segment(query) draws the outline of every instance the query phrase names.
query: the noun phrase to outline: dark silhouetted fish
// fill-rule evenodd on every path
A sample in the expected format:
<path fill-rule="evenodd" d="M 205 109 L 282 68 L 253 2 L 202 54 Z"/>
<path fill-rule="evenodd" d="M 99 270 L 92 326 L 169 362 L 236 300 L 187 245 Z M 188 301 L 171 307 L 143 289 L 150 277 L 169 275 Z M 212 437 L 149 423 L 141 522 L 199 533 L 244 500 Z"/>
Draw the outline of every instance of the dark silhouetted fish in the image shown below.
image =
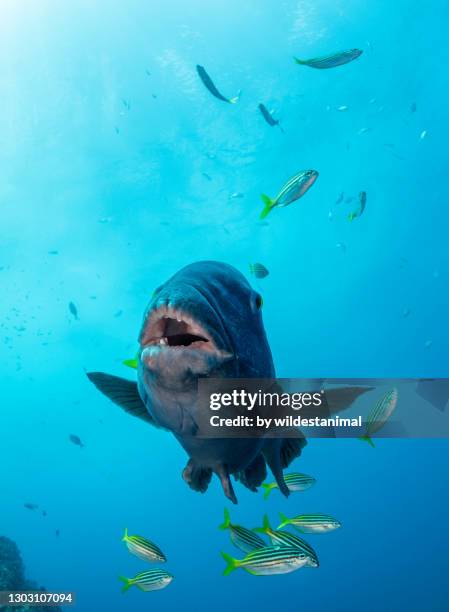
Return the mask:
<path fill-rule="evenodd" d="M 264 104 L 260 103 L 258 107 L 263 117 L 268 124 L 268 125 L 273 126 L 278 126 L 283 133 L 284 131 L 281 126 L 279 120 L 274 119 L 274 118 L 270 112 L 266 107 Z"/>
<path fill-rule="evenodd" d="M 295 62 L 300 65 L 303 65 L 318 69 L 327 69 L 343 65 L 353 61 L 359 57 L 364 51 L 357 49 L 350 49 L 352 50 L 343 51 L 332 55 L 309 59 L 310 60 L 302 60 L 295 57 Z"/>
<path fill-rule="evenodd" d="M 273 378 L 275 374 L 274 366 L 261 315 L 261 296 L 253 290 L 243 275 L 230 265 L 213 261 L 203 261 L 186 266 L 155 291 L 147 308 L 139 336 L 140 348 L 138 354 L 137 382 L 99 372 L 91 372 L 86 375 L 98 389 L 126 412 L 154 426 L 168 430 L 173 434 L 189 455 L 189 460 L 183 472 L 183 478 L 192 489 L 205 493 L 214 472 L 219 477 L 226 496 L 233 502 L 237 501 L 230 478 L 232 474 L 253 492 L 265 480 L 267 463 L 282 493 L 288 497 L 289 491 L 283 477 L 283 471 L 301 452 L 306 443 L 302 436 L 270 439 L 259 436 L 248 438 L 213 438 L 204 436 L 201 427 L 204 405 L 199 401 L 198 390 L 199 380 L 205 377 L 222 378 Z M 366 389 L 347 388 L 334 390 L 331 404 L 335 413 L 347 407 Z"/>
<path fill-rule="evenodd" d="M 359 195 L 359 207 L 348 215 L 348 220 L 352 221 L 356 218 L 361 216 L 365 210 L 367 197 L 365 191 L 361 191 Z"/>
<path fill-rule="evenodd" d="M 38 509 L 39 508 L 38 504 L 30 503 L 25 503 L 24 506 L 25 508 L 30 510 L 33 511 Z"/>
<path fill-rule="evenodd" d="M 196 69 L 201 80 L 205 86 L 213 96 L 227 103 L 234 104 L 238 102 L 240 94 L 232 98 L 227 98 L 221 94 L 206 71 L 203 66 L 197 65 Z"/>
<path fill-rule="evenodd" d="M 339 195 L 339 196 L 336 201 L 335 204 L 337 205 L 341 203 L 343 201 L 344 197 L 344 192 L 342 191 Z"/>
<path fill-rule="evenodd" d="M 77 307 L 76 306 L 73 302 L 70 302 L 69 305 L 69 311 L 73 316 L 76 319 L 74 320 L 79 320 Z"/>
<path fill-rule="evenodd" d="M 74 435 L 76 434 L 71 434 L 69 437 L 69 439 L 73 444 L 78 446 L 83 449 L 84 445 L 79 437 L 80 436 Z"/>

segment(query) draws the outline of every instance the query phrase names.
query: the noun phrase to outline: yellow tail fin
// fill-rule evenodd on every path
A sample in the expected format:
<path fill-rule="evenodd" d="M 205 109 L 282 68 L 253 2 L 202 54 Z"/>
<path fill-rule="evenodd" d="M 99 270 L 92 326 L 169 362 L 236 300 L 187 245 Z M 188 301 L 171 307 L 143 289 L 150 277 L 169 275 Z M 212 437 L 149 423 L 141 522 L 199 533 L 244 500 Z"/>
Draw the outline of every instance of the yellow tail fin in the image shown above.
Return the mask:
<path fill-rule="evenodd" d="M 274 205 L 274 200 L 273 200 L 268 196 L 265 194 L 261 194 L 261 198 L 264 203 L 264 208 L 261 213 L 259 219 L 264 219 L 269 213 L 273 207 Z"/>
<path fill-rule="evenodd" d="M 374 442 L 373 441 L 370 436 L 366 434 L 366 435 L 361 436 L 357 439 L 367 442 L 371 447 L 375 448 Z"/>
<path fill-rule="evenodd" d="M 133 585 L 133 581 L 132 580 L 122 576 L 119 576 L 119 580 L 121 580 L 124 584 L 122 588 L 122 593 L 124 593 Z"/>
<path fill-rule="evenodd" d="M 224 530 L 229 528 L 231 524 L 230 515 L 230 514 L 227 508 L 225 508 L 224 511 L 224 522 L 219 527 L 219 529 Z"/>
<path fill-rule="evenodd" d="M 227 563 L 227 565 L 223 573 L 223 575 L 227 576 L 228 575 L 238 567 L 238 560 L 232 557 L 226 553 L 222 552 L 222 556 Z"/>

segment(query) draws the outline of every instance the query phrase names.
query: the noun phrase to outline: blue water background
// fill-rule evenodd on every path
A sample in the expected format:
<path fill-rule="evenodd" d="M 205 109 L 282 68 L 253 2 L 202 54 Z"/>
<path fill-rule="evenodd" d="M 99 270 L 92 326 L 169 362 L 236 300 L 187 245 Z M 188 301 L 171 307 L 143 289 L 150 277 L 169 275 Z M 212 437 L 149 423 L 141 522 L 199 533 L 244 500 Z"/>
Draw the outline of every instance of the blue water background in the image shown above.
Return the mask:
<path fill-rule="evenodd" d="M 270 277 L 254 284 L 264 296 L 264 319 L 279 376 L 446 376 L 449 341 L 447 146 L 449 139 L 447 104 L 449 86 L 447 28 L 449 10 L 446 2 L 293 0 L 128 2 L 3 2 L 0 11 L 0 246 L 1 478 L 0 533 L 18 541 L 30 576 L 51 589 L 76 590 L 78 611 L 209 610 L 359 611 L 396 610 L 443 612 L 448 609 L 447 441 L 380 440 L 375 450 L 357 441 L 312 440 L 293 468 L 316 476 L 316 488 L 285 500 L 275 491 L 268 502 L 237 485 L 239 504 L 231 518 L 247 526 L 257 526 L 266 510 L 275 526 L 279 513 L 326 512 L 339 517 L 344 527 L 333 534 L 308 538 L 319 554 L 322 567 L 264 579 L 238 571 L 225 579 L 220 550 L 236 553 L 225 534 L 217 530 L 226 503 L 216 479 L 205 496 L 190 491 L 180 477 L 187 458 L 173 438 L 128 417 L 97 393 L 84 376 L 87 369 L 134 377 L 120 362 L 134 354 L 142 313 L 153 289 L 181 266 L 201 258 L 225 261 L 248 273 L 248 262 L 261 261 L 270 269 Z M 144 594 L 132 589 L 122 597 L 117 575 L 131 576 L 144 567 L 119 542 L 125 527 L 153 538 L 165 551 L 176 580 L 163 592 Z M 269 215 L 267 225 L 258 224 L 262 191 L 274 196 L 286 179 L 306 167 L 319 170 L 320 178 L 303 200 Z M 313 57 L 352 47 L 365 49 L 361 58 L 349 65 L 324 72 L 294 65 L 292 56 Z M 194 70 L 203 63 L 225 95 L 243 93 L 234 107 L 216 100 L 205 90 Z M 368 193 L 365 215 L 349 224 L 347 217 L 357 202 L 334 205 L 341 191 L 355 198 L 362 189 Z M 259 101 L 276 110 L 286 134 L 267 125 L 257 111 Z M 24 509 L 24 502 L 38 503 L 49 516 Z M 83 450 L 67 441 L 71 432 L 81 436 Z M 79 322 L 67 310 L 70 300 L 78 307 Z"/>

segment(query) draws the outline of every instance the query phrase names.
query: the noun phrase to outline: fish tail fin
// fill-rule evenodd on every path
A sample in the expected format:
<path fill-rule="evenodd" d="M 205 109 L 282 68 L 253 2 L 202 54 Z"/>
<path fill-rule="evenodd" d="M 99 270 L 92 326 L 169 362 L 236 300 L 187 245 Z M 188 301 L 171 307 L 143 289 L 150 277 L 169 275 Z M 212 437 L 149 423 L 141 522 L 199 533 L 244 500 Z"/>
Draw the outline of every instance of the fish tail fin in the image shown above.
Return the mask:
<path fill-rule="evenodd" d="M 271 527 L 269 521 L 268 515 L 266 513 L 263 518 L 263 528 L 266 534 L 267 533 L 270 531 L 271 531 Z"/>
<path fill-rule="evenodd" d="M 239 101 L 241 94 L 241 90 L 239 90 L 236 96 L 233 97 L 229 99 L 229 103 L 231 104 L 235 104 Z"/>
<path fill-rule="evenodd" d="M 123 576 L 119 576 L 119 580 L 120 580 L 124 583 L 122 587 L 122 593 L 125 593 L 133 584 L 133 583 L 132 579 L 129 579 Z"/>
<path fill-rule="evenodd" d="M 229 528 L 231 523 L 229 510 L 226 507 L 224 510 L 224 522 L 219 527 L 219 529 L 224 530 L 228 529 Z"/>
<path fill-rule="evenodd" d="M 238 567 L 238 560 L 223 552 L 221 552 L 221 554 L 223 558 L 227 563 L 227 565 L 223 573 L 223 575 L 227 576 L 228 575 Z"/>
<path fill-rule="evenodd" d="M 280 529 L 290 523 L 290 520 L 284 514 L 280 512 L 279 515 L 281 520 L 281 524 L 276 528 L 279 529 Z"/>
<path fill-rule="evenodd" d="M 364 435 L 359 437 L 358 439 L 367 442 L 371 447 L 375 448 L 374 442 L 373 441 L 371 437 L 367 434 Z"/>
<path fill-rule="evenodd" d="M 269 519 L 267 514 L 265 514 L 263 518 L 263 523 L 262 527 L 256 528 L 252 530 L 257 533 L 262 533 L 268 535 L 271 530 L 271 525 L 270 527 Z"/>
<path fill-rule="evenodd" d="M 122 362 L 123 364 L 124 365 L 133 369 L 137 369 L 138 365 L 137 359 L 135 358 L 131 359 L 127 359 Z"/>
<path fill-rule="evenodd" d="M 285 134 L 285 130 L 283 128 L 278 121 L 278 126 L 280 130 L 283 134 Z"/>
<path fill-rule="evenodd" d="M 124 536 L 123 534 L 122 541 L 126 542 L 128 539 L 128 529 L 129 528 L 125 527 Z"/>
<path fill-rule="evenodd" d="M 264 219 L 269 213 L 273 207 L 274 203 L 274 200 L 273 200 L 268 196 L 265 194 L 261 194 L 261 198 L 265 206 L 260 215 L 260 219 Z"/>
<path fill-rule="evenodd" d="M 300 65 L 304 65 L 306 62 L 296 57 L 293 58 L 296 64 Z"/>
<path fill-rule="evenodd" d="M 264 500 L 267 500 L 273 488 L 274 488 L 272 484 L 266 484 L 264 483 L 261 485 L 265 491 L 264 492 Z"/>

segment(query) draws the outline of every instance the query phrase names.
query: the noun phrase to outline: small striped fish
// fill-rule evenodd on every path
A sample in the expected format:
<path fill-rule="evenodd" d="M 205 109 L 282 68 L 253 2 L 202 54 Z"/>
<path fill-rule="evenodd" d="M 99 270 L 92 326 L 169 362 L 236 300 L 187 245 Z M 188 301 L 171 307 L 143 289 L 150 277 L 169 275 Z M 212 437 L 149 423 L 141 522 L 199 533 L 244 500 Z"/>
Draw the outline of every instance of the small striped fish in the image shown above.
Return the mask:
<path fill-rule="evenodd" d="M 296 548 L 285 546 L 269 546 L 257 549 L 249 553 L 241 560 L 236 559 L 227 554 L 222 552 L 223 557 L 228 564 L 224 571 L 224 575 L 228 575 L 237 568 L 241 568 L 253 575 L 269 575 L 290 573 L 306 565 L 308 558 L 305 554 Z"/>
<path fill-rule="evenodd" d="M 226 508 L 224 511 L 224 523 L 219 528 L 223 530 L 229 529 L 230 533 L 230 538 L 233 544 L 242 551 L 247 553 L 259 548 L 265 547 L 266 543 L 257 535 L 253 531 L 241 526 L 232 524 L 230 518 L 230 513 Z"/>
<path fill-rule="evenodd" d="M 265 218 L 274 207 L 285 207 L 298 199 L 306 193 L 316 180 L 318 176 L 318 172 L 314 170 L 309 170 L 305 171 L 301 171 L 290 179 L 283 187 L 274 200 L 265 194 L 262 194 L 261 198 L 265 205 L 265 206 L 260 215 L 260 219 Z"/>
<path fill-rule="evenodd" d="M 269 275 L 269 271 L 263 264 L 259 263 L 250 263 L 249 266 L 250 273 L 254 275 L 256 278 L 260 279 L 264 278 Z"/>
<path fill-rule="evenodd" d="M 314 485 L 317 480 L 311 476 L 305 474 L 299 473 L 291 473 L 284 475 L 284 479 L 290 492 L 304 491 Z M 265 501 L 269 496 L 273 489 L 279 488 L 277 482 L 273 482 L 268 484 L 262 484 L 262 486 L 265 490 L 264 497 Z"/>
<path fill-rule="evenodd" d="M 352 49 L 327 56 L 320 57 L 307 60 L 301 60 L 295 57 L 295 62 L 300 65 L 304 65 L 319 69 L 328 69 L 346 64 L 358 58 L 364 51 L 357 49 Z"/>
<path fill-rule="evenodd" d="M 359 207 L 354 211 L 350 213 L 349 212 L 348 218 L 351 222 L 352 221 L 356 218 L 360 217 L 363 213 L 366 207 L 367 195 L 365 191 L 361 191 L 359 194 Z"/>
<path fill-rule="evenodd" d="M 329 515 L 319 514 L 306 514 L 297 516 L 290 519 L 281 513 L 280 512 L 281 523 L 277 529 L 281 529 L 287 525 L 291 525 L 303 533 L 323 533 L 334 530 L 341 527 L 341 523 Z"/>
<path fill-rule="evenodd" d="M 141 590 L 146 592 L 158 590 L 165 588 L 173 580 L 173 576 L 164 570 L 158 569 L 153 569 L 140 573 L 131 579 L 121 576 L 119 578 L 124 584 L 122 588 L 122 593 L 124 593 L 132 586 L 136 586 Z"/>
<path fill-rule="evenodd" d="M 266 534 L 270 539 L 273 545 L 288 546 L 296 548 L 302 552 L 307 556 L 307 561 L 305 565 L 308 567 L 319 567 L 319 561 L 315 550 L 307 542 L 295 535 L 285 531 L 277 531 L 272 529 L 269 522 L 268 516 L 265 513 L 262 528 L 257 528 L 253 531 Z"/>
<path fill-rule="evenodd" d="M 159 561 L 166 562 L 166 558 L 164 554 L 157 545 L 143 537 L 137 535 L 129 536 L 127 527 L 125 531 L 122 541 L 125 542 L 129 551 L 144 561 L 153 562 Z"/>
<path fill-rule="evenodd" d="M 392 414 L 396 407 L 398 399 L 398 390 L 395 388 L 386 393 L 376 405 L 368 416 L 366 426 L 366 433 L 358 439 L 366 441 L 374 448 L 374 445 L 371 436 L 383 427 Z"/>

